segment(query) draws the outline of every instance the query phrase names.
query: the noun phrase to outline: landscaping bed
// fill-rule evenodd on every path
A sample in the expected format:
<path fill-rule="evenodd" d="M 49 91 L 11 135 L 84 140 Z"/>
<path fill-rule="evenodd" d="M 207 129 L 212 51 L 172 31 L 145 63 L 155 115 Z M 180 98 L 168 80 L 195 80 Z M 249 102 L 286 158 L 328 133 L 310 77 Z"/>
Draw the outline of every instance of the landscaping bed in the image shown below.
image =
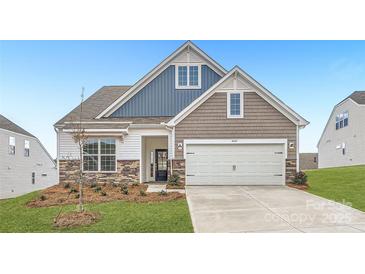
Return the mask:
<path fill-rule="evenodd" d="M 120 184 L 104 184 L 106 185 L 84 186 L 83 195 L 83 199 L 84 203 L 98 203 L 109 202 L 119 200 L 142 203 L 171 201 L 185 198 L 185 195 L 177 192 L 171 192 L 162 194 L 160 193 L 146 193 L 147 185 L 142 184 L 136 185 L 129 185 L 127 188 L 127 195 Z M 78 204 L 79 200 L 78 187 L 77 183 L 65 186 L 63 185 L 56 185 L 41 191 L 37 198 L 27 203 L 27 206 L 32 208 L 39 207 L 45 207 L 72 204 Z"/>
<path fill-rule="evenodd" d="M 177 183 L 179 184 L 168 184 L 166 185 L 166 189 L 185 189 L 185 184 L 181 183 Z"/>
<path fill-rule="evenodd" d="M 301 190 L 307 190 L 309 186 L 308 184 L 300 184 L 288 183 L 287 186 L 293 188 Z"/>
<path fill-rule="evenodd" d="M 64 213 L 57 218 L 56 219 L 54 223 L 54 227 L 59 228 L 69 228 L 81 226 L 94 224 L 95 223 L 100 219 L 101 219 L 101 214 L 97 212 L 93 212 L 85 211 L 83 212 L 72 211 Z"/>

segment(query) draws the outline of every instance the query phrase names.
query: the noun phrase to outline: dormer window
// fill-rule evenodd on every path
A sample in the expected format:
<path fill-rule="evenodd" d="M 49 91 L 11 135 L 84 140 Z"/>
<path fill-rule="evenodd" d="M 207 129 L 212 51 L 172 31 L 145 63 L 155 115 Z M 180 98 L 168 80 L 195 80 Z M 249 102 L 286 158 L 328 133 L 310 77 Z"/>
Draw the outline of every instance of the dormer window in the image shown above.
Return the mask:
<path fill-rule="evenodd" d="M 201 87 L 201 66 L 199 65 L 181 64 L 183 65 L 176 65 L 176 89 L 200 89 Z"/>

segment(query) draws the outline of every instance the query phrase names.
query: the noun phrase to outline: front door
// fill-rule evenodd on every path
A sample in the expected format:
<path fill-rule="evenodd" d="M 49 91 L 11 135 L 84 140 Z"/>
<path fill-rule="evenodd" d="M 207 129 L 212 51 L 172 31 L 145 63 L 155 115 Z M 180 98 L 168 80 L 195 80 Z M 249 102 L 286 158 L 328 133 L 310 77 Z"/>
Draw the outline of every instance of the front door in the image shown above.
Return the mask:
<path fill-rule="evenodd" d="M 167 149 L 156 149 L 155 156 L 156 154 L 156 171 L 155 180 L 158 181 L 167 181 L 167 163 L 168 153 Z"/>

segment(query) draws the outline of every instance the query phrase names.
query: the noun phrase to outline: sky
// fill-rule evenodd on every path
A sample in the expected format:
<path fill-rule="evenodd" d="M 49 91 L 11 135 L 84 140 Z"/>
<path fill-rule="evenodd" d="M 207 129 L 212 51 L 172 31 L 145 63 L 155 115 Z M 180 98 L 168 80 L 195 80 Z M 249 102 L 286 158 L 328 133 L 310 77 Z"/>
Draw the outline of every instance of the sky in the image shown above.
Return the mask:
<path fill-rule="evenodd" d="M 52 156 L 56 158 L 56 135 L 52 125 L 80 103 L 81 88 L 85 86 L 85 97 L 89 96 L 102 86 L 111 85 L 132 85 L 170 54 L 185 41 L 0 41 L 0 113 L 33 134 L 37 136 Z M 311 123 L 300 132 L 300 152 L 317 152 L 316 145 L 332 110 L 333 106 L 356 90 L 365 90 L 365 41 L 192 41 L 228 71 L 237 64 L 255 79 Z"/>

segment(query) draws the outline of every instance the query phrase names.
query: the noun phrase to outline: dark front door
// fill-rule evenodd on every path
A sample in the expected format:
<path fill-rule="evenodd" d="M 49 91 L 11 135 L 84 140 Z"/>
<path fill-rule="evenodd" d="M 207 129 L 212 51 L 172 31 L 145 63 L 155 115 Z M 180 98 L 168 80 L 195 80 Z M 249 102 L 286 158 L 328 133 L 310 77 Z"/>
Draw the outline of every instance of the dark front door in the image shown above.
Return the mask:
<path fill-rule="evenodd" d="M 156 149 L 155 156 L 156 154 L 156 176 L 155 180 L 158 181 L 167 181 L 167 163 L 168 153 L 167 149 Z"/>

